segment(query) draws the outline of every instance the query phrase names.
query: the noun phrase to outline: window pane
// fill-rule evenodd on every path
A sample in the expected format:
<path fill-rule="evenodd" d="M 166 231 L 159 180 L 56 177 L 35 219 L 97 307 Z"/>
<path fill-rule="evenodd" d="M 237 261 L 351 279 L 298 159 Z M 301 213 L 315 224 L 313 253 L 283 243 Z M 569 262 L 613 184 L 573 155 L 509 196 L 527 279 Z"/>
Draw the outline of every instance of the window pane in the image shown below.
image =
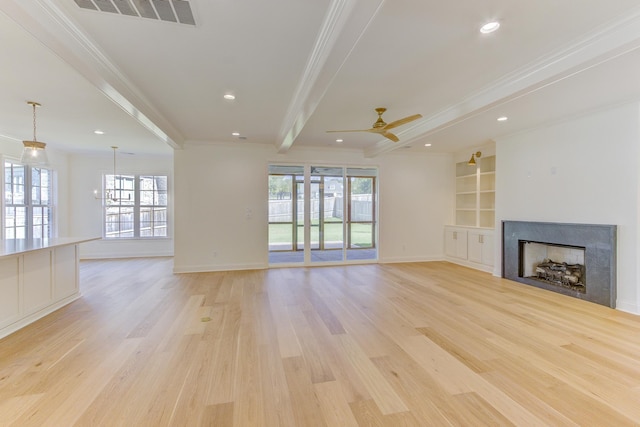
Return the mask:
<path fill-rule="evenodd" d="M 14 184 L 13 187 L 13 204 L 21 204 L 21 205 L 25 203 L 24 186 L 25 185 Z"/>
<path fill-rule="evenodd" d="M 167 180 L 167 176 L 156 176 L 155 179 L 156 190 L 158 191 L 165 192 L 165 194 L 168 189 Z"/>
<path fill-rule="evenodd" d="M 153 217 L 153 235 L 156 236 L 163 236 L 163 237 L 167 236 L 167 207 L 162 207 L 160 208 L 154 208 Z"/>
<path fill-rule="evenodd" d="M 40 188 L 38 187 L 33 186 L 31 190 L 32 204 L 37 205 L 41 204 L 40 192 Z"/>
<path fill-rule="evenodd" d="M 26 224 L 26 208 L 22 207 L 19 207 L 15 209 L 16 226 L 19 227 L 24 227 Z"/>
<path fill-rule="evenodd" d="M 5 210 L 5 227 L 8 228 L 12 228 L 14 227 L 16 222 L 15 219 L 15 208 L 13 207 L 6 207 Z"/>
<path fill-rule="evenodd" d="M 12 163 L 8 162 L 5 162 L 4 167 L 5 178 L 4 181 L 6 183 L 10 183 L 12 180 Z"/>
<path fill-rule="evenodd" d="M 41 197 L 40 201 L 42 205 L 48 205 L 50 200 L 49 195 L 49 190 L 50 189 L 42 187 L 44 188 L 41 188 Z"/>
<path fill-rule="evenodd" d="M 42 169 L 41 172 L 41 181 L 40 185 L 43 187 L 50 187 L 50 179 L 51 171 L 50 171 L 46 169 Z"/>
<path fill-rule="evenodd" d="M 140 191 L 140 204 L 149 206 L 154 204 L 154 198 L 153 191 L 144 190 L 146 191 Z"/>
<path fill-rule="evenodd" d="M 32 186 L 40 186 L 40 169 L 36 168 L 32 168 Z"/>
<path fill-rule="evenodd" d="M 13 196 L 11 183 L 7 183 L 7 181 L 5 181 L 5 204 L 13 204 Z"/>
<path fill-rule="evenodd" d="M 156 194 L 156 199 L 155 197 L 154 204 L 156 205 L 165 206 L 168 204 L 167 199 L 167 192 L 165 191 L 158 191 Z"/>

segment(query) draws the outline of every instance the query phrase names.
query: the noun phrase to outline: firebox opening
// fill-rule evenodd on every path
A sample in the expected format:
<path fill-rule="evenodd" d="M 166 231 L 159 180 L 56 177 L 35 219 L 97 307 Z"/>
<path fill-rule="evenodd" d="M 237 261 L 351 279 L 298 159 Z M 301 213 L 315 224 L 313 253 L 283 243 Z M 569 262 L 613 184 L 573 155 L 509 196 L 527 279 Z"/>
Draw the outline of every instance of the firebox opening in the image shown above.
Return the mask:
<path fill-rule="evenodd" d="M 585 248 L 574 246 L 519 240 L 519 277 L 535 280 L 584 293 L 586 292 Z"/>

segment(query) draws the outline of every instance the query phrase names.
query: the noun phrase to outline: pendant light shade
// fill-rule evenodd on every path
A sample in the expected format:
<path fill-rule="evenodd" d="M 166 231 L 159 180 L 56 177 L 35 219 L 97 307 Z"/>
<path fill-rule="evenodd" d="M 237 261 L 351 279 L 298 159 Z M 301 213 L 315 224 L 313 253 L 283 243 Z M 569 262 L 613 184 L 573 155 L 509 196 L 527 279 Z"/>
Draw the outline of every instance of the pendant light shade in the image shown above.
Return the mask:
<path fill-rule="evenodd" d="M 37 141 L 36 132 L 36 107 L 40 107 L 39 103 L 32 101 L 28 101 L 27 104 L 31 105 L 33 109 L 33 140 L 27 140 L 23 141 L 23 152 L 21 158 L 21 163 L 34 166 L 48 166 L 48 158 L 45 150 L 46 144 L 42 142 Z"/>

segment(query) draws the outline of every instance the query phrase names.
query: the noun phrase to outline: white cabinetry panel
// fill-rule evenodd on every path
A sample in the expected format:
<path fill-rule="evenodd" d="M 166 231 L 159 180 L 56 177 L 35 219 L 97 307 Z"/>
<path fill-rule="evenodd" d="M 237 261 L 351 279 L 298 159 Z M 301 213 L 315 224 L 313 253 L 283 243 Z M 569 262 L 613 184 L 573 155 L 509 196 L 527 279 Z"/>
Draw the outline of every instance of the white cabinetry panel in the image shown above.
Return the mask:
<path fill-rule="evenodd" d="M 53 249 L 43 250 L 31 252 L 24 254 L 24 274 L 23 278 L 24 300 L 24 309 L 25 313 L 31 313 L 50 304 L 53 298 L 52 279 L 52 259 Z"/>
<path fill-rule="evenodd" d="M 54 273 L 55 277 L 54 294 L 54 299 L 59 299 L 73 294 L 78 292 L 78 282 L 77 273 L 79 265 L 78 264 L 77 246 L 69 246 L 59 247 L 55 249 L 54 258 Z"/>
<path fill-rule="evenodd" d="M 494 230 L 469 227 L 445 226 L 445 246 L 444 250 L 446 259 L 452 262 L 492 273 L 494 262 Z"/>
<path fill-rule="evenodd" d="M 20 288 L 18 271 L 19 267 L 19 262 L 18 257 L 10 257 L 12 258 L 0 259 L 0 328 L 12 323 L 17 320 L 20 314 Z"/>

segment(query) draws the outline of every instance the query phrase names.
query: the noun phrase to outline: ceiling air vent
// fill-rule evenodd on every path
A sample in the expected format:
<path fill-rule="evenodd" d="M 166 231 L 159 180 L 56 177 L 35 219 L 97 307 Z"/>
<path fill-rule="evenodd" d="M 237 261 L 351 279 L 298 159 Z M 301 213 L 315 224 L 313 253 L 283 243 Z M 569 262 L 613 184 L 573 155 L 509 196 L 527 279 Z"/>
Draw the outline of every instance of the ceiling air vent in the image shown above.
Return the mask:
<path fill-rule="evenodd" d="M 139 17 L 191 25 L 196 25 L 188 0 L 75 0 L 76 4 L 81 8 L 91 10 Z"/>

